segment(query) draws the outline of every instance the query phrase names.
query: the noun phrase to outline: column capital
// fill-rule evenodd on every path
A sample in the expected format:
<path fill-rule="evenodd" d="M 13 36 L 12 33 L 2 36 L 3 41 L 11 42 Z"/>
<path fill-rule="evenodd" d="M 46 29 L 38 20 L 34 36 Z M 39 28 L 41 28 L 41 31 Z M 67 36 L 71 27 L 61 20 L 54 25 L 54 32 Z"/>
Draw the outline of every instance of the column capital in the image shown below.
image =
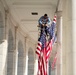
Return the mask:
<path fill-rule="evenodd" d="M 5 13 L 9 13 L 9 12 L 8 8 L 7 11 L 5 8 Z"/>
<path fill-rule="evenodd" d="M 7 19 L 7 15 L 9 14 L 9 10 L 5 10 L 5 19 Z"/>
<path fill-rule="evenodd" d="M 15 30 L 17 30 L 19 27 L 20 26 L 15 26 Z"/>
<path fill-rule="evenodd" d="M 28 47 L 29 41 L 30 41 L 28 36 L 25 37 L 25 42 Z"/>
<path fill-rule="evenodd" d="M 57 17 L 61 17 L 62 15 L 62 11 L 57 11 Z"/>

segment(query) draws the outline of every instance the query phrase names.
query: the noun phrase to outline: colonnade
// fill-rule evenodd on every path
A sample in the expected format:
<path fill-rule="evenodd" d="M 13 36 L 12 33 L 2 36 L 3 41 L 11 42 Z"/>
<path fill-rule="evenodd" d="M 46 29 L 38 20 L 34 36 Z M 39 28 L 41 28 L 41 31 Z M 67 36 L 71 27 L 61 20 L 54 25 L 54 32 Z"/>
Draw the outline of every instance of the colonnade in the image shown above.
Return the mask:
<path fill-rule="evenodd" d="M 12 19 L 8 11 L 6 9 L 5 11 L 4 5 L 3 7 L 1 0 L 0 3 L 0 74 L 3 75 L 25 75 L 32 74 L 36 75 L 37 71 L 38 70 L 34 68 L 37 68 L 37 56 L 35 54 L 36 43 L 33 43 L 28 36 L 24 36 L 22 33 L 22 30 L 18 27 L 17 27 L 16 23 L 12 23 Z M 75 36 L 76 30 L 76 1 L 74 0 L 62 0 L 62 11 L 58 11 L 57 14 L 58 17 L 57 22 L 57 52 L 58 50 L 57 58 L 56 69 L 55 74 L 58 75 L 76 75 L 76 70 L 75 72 L 76 66 L 76 57 L 75 59 L 76 55 L 76 34 Z M 32 57 L 32 61 L 31 59 Z"/>

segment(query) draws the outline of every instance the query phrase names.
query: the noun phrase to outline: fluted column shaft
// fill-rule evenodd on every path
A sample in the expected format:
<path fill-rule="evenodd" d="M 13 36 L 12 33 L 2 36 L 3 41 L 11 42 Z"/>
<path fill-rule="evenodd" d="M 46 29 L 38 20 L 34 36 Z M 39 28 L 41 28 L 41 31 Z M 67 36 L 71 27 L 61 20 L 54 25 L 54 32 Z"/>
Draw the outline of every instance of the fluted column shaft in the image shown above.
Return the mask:
<path fill-rule="evenodd" d="M 62 55 L 62 51 L 61 53 L 62 49 L 61 50 L 62 46 L 61 48 L 62 42 L 62 11 L 58 11 L 57 14 L 57 66 L 56 67 L 57 71 L 56 69 L 57 73 L 55 74 L 60 75 L 61 75 L 61 66 L 62 60 L 61 62 Z"/>
<path fill-rule="evenodd" d="M 76 22 L 76 1 L 74 0 L 63 0 L 63 25 L 62 29 L 63 33 L 62 34 L 62 75 L 76 75 L 75 68 L 76 70 L 76 63 L 75 65 L 76 61 L 76 57 L 75 59 L 76 55 L 76 50 L 75 52 L 76 48 L 76 34 L 75 36 L 76 30 L 76 24 L 75 26 Z"/>

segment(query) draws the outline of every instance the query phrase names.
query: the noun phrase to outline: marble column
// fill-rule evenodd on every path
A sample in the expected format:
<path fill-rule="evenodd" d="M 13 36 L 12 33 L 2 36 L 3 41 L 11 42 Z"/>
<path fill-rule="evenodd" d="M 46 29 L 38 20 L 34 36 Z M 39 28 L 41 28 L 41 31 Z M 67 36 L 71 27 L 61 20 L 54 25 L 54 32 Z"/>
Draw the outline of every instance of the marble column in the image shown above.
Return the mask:
<path fill-rule="evenodd" d="M 76 75 L 76 0 L 72 0 L 72 22 L 71 20 L 72 24 L 72 40 L 73 50 L 72 48 L 73 52 L 72 50 L 73 60 L 73 75 Z"/>
<path fill-rule="evenodd" d="M 35 64 L 34 69 L 34 75 L 37 75 L 38 69 L 38 56 L 35 52 L 35 61 L 34 66 Z M 36 46 L 38 45 L 35 45 L 35 49 L 36 51 Z"/>
<path fill-rule="evenodd" d="M 18 61 L 18 52 L 17 39 L 17 34 L 18 28 L 19 27 L 15 26 L 15 44 L 14 57 L 14 66 L 15 64 L 14 69 L 13 75 L 17 75 L 17 71 Z"/>
<path fill-rule="evenodd" d="M 63 2 L 63 11 L 62 9 L 63 13 L 62 15 L 63 19 L 62 32 L 62 75 L 76 75 L 76 74 L 73 74 L 73 70 L 74 72 L 73 68 L 73 64 L 74 62 L 74 67 L 76 62 L 75 61 L 73 62 L 73 59 L 76 60 L 76 58 L 74 59 L 75 56 L 73 55 L 75 54 L 74 51 L 76 48 L 74 48 L 75 42 L 76 37 L 75 39 L 72 39 L 76 36 L 74 35 L 74 36 L 72 35 L 76 33 L 75 32 L 76 28 L 75 23 L 76 25 L 74 18 L 72 18 L 74 14 L 75 18 L 76 16 L 75 15 L 76 13 L 75 10 L 72 9 L 76 9 L 76 3 L 75 5 L 76 1 L 74 0 L 63 0 L 62 4 Z M 75 12 L 75 13 L 72 14 L 72 12 Z M 73 1 L 74 5 L 72 3 Z M 73 8 L 71 7 L 74 6 Z M 74 30 L 73 29 L 74 27 Z M 73 32 L 74 31 L 74 33 Z"/>
<path fill-rule="evenodd" d="M 62 57 L 62 52 L 60 51 L 62 51 L 61 47 L 62 41 L 62 11 L 58 11 L 57 14 L 57 60 L 56 67 L 57 71 L 56 69 L 57 74 L 56 72 L 57 75 L 62 75 L 61 72 L 61 67 L 62 63 L 61 65 L 62 61 L 61 59 Z"/>
<path fill-rule="evenodd" d="M 18 63 L 18 51 L 16 50 L 14 55 L 15 57 L 15 74 L 13 75 L 17 75 L 17 71 Z"/>
<path fill-rule="evenodd" d="M 28 54 L 29 44 L 29 40 L 27 36 L 25 39 L 25 45 L 26 49 L 25 47 L 26 51 L 25 49 L 26 55 L 25 54 L 26 59 L 25 57 L 26 60 L 25 65 L 25 71 L 24 75 L 28 75 Z"/>
<path fill-rule="evenodd" d="M 3 16 L 1 12 L 0 15 L 0 60 L 1 58 L 0 63 L 0 68 L 1 66 L 0 70 L 0 74 L 3 75 L 7 74 L 6 73 L 6 60 L 7 62 L 6 58 L 7 54 L 7 49 L 8 43 L 6 39 L 6 30 L 5 32 L 6 29 L 5 24 L 6 26 L 7 17 L 8 13 L 5 9 L 3 13 L 4 13 Z M 2 5 L 1 2 L 0 4 Z"/>

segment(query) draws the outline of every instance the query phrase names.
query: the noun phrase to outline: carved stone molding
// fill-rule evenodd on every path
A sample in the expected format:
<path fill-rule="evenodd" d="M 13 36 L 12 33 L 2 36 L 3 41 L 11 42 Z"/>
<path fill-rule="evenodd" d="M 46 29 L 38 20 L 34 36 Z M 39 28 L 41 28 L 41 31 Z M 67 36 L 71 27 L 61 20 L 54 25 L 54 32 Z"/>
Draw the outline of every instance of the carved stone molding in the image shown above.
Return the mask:
<path fill-rule="evenodd" d="M 5 10 L 5 20 L 7 20 L 7 17 L 9 13 L 9 10 Z"/>
<path fill-rule="evenodd" d="M 61 17 L 62 15 L 62 11 L 57 11 L 57 17 Z"/>

